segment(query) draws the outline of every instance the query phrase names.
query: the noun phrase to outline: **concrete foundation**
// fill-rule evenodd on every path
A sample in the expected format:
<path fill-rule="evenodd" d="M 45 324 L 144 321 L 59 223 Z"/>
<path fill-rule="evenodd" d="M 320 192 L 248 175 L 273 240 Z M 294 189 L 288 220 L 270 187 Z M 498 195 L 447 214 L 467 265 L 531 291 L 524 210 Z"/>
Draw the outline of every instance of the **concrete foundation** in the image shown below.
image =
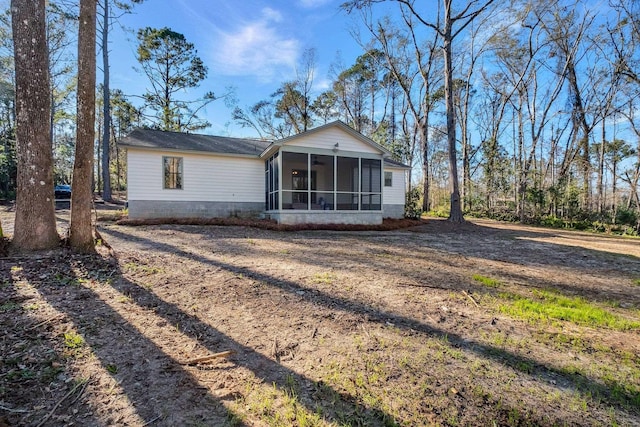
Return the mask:
<path fill-rule="evenodd" d="M 279 212 L 267 212 L 265 215 L 281 224 L 302 224 L 306 223 L 327 224 L 381 224 L 383 215 L 382 212 L 376 211 L 312 211 L 298 211 L 294 210 L 288 211 L 284 210 Z"/>
<path fill-rule="evenodd" d="M 383 207 L 383 217 L 385 218 L 389 218 L 400 219 L 404 218 L 404 205 L 389 205 L 385 204 Z"/>
<path fill-rule="evenodd" d="M 210 218 L 243 217 L 248 218 L 260 216 L 264 210 L 264 203 L 254 203 L 250 202 L 238 203 L 231 202 L 179 201 L 144 201 L 128 200 L 128 206 L 129 218 L 134 219 L 167 218 Z"/>
<path fill-rule="evenodd" d="M 265 217 L 273 219 L 282 224 L 299 224 L 306 223 L 329 224 L 381 224 L 383 218 L 402 218 L 404 214 L 404 205 L 384 205 L 384 212 L 376 211 L 358 211 L 288 210 L 264 212 L 264 203 L 246 203 L 189 201 L 144 201 L 128 200 L 128 206 L 129 218 L 134 219 L 169 218 L 220 218 L 233 217 L 252 218 Z"/>

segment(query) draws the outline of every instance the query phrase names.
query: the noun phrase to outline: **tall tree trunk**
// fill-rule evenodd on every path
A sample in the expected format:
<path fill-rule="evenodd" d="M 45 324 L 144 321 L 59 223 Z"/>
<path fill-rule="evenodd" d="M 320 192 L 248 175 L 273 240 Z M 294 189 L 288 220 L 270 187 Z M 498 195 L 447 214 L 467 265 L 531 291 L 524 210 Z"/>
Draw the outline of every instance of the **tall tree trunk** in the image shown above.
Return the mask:
<path fill-rule="evenodd" d="M 612 164 L 612 201 L 613 219 L 614 224 L 615 222 L 617 211 L 617 160 L 614 153 Z"/>
<path fill-rule="evenodd" d="M 110 90 L 109 57 L 108 35 L 109 29 L 109 0 L 103 0 L 104 6 L 103 10 L 102 37 L 101 43 L 103 66 L 103 124 L 102 147 L 102 173 L 103 187 L 102 194 L 103 200 L 108 201 L 112 199 L 110 172 L 110 123 L 111 119 L 110 114 Z"/>
<path fill-rule="evenodd" d="M 444 65 L 445 95 L 447 131 L 449 165 L 450 205 L 450 210 L 449 221 L 460 223 L 464 221 L 461 205 L 458 174 L 456 144 L 455 112 L 454 108 L 453 91 L 452 47 L 453 36 L 452 33 L 451 4 L 452 0 L 444 0 L 444 28 L 443 35 Z"/>
<path fill-rule="evenodd" d="M 591 187 L 590 183 L 591 177 L 591 169 L 589 145 L 589 138 L 591 129 L 588 123 L 580 89 L 578 85 L 576 70 L 573 60 L 567 62 L 567 77 L 569 84 L 570 92 L 573 97 L 573 111 L 576 122 L 576 132 L 579 128 L 582 133 L 582 137 L 579 141 L 581 153 L 580 164 L 583 176 L 583 196 L 583 209 L 587 210 L 591 209 Z"/>
<path fill-rule="evenodd" d="M 95 104 L 96 58 L 95 52 L 96 40 L 96 6 L 97 0 L 80 0 L 79 34 L 78 45 L 78 78 L 76 148 L 75 154 L 70 228 L 70 243 L 73 249 L 80 252 L 90 252 L 95 251 L 91 220 L 93 163 L 94 151 L 95 123 Z"/>
<path fill-rule="evenodd" d="M 429 139 L 428 130 L 429 122 L 428 109 L 425 113 L 423 126 L 421 126 L 422 144 L 422 155 L 423 193 L 423 197 L 422 212 L 429 212 L 431 209 L 431 199 L 430 201 L 431 194 L 430 189 L 431 179 L 429 165 Z"/>
<path fill-rule="evenodd" d="M 50 82 L 46 33 L 45 10 L 45 0 L 12 0 L 11 5 L 15 66 L 16 98 L 17 181 L 16 213 L 13 244 L 18 250 L 37 250 L 55 248 L 59 243 L 59 237 L 57 233 L 54 205 L 52 144 L 50 129 Z"/>
<path fill-rule="evenodd" d="M 467 136 L 466 120 L 463 117 L 461 125 L 462 156 L 463 175 L 462 198 L 462 209 L 468 211 L 471 207 L 470 196 L 471 198 L 471 185 L 470 162 L 470 147 Z"/>
<path fill-rule="evenodd" d="M 602 138 L 601 143 L 599 149 L 599 157 L 597 182 L 598 200 L 598 213 L 601 214 L 603 213 L 605 204 L 604 190 L 603 179 L 604 173 L 604 169 L 606 138 L 606 122 L 605 117 L 603 117 L 602 124 Z"/>

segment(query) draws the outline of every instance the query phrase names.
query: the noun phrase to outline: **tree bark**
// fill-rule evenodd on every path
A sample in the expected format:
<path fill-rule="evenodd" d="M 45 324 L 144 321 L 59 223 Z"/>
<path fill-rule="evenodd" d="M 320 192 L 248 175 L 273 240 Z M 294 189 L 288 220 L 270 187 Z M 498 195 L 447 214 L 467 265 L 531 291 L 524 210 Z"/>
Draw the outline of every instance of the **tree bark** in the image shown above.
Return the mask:
<path fill-rule="evenodd" d="M 110 171 L 110 123 L 111 119 L 110 108 L 110 87 L 108 38 L 109 26 L 109 0 L 103 0 L 104 4 L 103 12 L 102 35 L 101 46 L 102 50 L 103 70 L 103 125 L 102 148 L 102 178 L 103 182 L 102 199 L 109 202 L 112 198 Z"/>
<path fill-rule="evenodd" d="M 76 148 L 75 154 L 71 211 L 70 234 L 70 244 L 73 249 L 80 252 L 90 252 L 95 251 L 91 220 L 93 166 L 95 127 L 95 104 L 96 58 L 95 52 L 96 40 L 96 6 L 97 0 L 80 0 L 80 11 L 78 49 L 78 78 Z"/>
<path fill-rule="evenodd" d="M 428 212 L 431 210 L 431 197 L 430 186 L 431 182 L 428 146 L 429 142 L 428 127 L 429 120 L 427 110 L 425 112 L 424 124 L 420 127 L 422 138 L 422 150 L 423 160 L 422 164 L 423 184 L 423 195 L 422 212 Z"/>
<path fill-rule="evenodd" d="M 20 250 L 38 250 L 54 248 L 59 244 L 59 237 L 57 233 L 54 204 L 52 143 L 50 125 L 50 81 L 46 35 L 45 8 L 45 0 L 12 0 L 11 5 L 15 63 L 16 97 L 17 181 L 16 213 L 13 243 L 14 247 Z"/>
<path fill-rule="evenodd" d="M 598 201 L 598 213 L 601 214 L 604 212 L 605 206 L 605 199 L 603 179 L 604 173 L 605 154 L 606 142 L 606 117 L 603 116 L 602 123 L 602 138 L 601 143 L 599 148 L 598 171 L 597 181 Z"/>
<path fill-rule="evenodd" d="M 464 220 L 461 205 L 457 162 L 456 141 L 455 115 L 453 95 L 452 45 L 453 38 L 452 31 L 451 8 L 451 0 L 444 0 L 445 5 L 444 16 L 443 46 L 444 52 L 444 67 L 445 93 L 447 132 L 449 165 L 450 195 L 450 210 L 449 221 L 461 224 Z"/>

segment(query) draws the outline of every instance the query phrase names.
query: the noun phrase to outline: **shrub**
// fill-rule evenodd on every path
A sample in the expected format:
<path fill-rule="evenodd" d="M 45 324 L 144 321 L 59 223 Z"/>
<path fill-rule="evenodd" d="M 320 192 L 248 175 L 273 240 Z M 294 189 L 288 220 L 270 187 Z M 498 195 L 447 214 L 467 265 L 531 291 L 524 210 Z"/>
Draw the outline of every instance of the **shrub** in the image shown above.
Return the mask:
<path fill-rule="evenodd" d="M 422 213 L 421 202 L 421 193 L 418 187 L 413 187 L 406 195 L 405 212 L 404 214 L 405 218 L 414 219 L 419 219 Z"/>
<path fill-rule="evenodd" d="M 634 226 L 636 226 L 638 222 L 638 217 L 636 212 L 632 210 L 623 209 L 619 209 L 616 214 L 615 222 L 619 224 Z"/>

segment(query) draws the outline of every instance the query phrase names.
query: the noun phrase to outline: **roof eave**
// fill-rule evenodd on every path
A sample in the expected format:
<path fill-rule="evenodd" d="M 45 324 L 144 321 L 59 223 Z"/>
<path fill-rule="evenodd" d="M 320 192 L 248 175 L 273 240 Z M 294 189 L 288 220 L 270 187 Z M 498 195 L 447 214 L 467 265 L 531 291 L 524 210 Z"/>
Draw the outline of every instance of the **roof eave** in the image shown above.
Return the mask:
<path fill-rule="evenodd" d="M 319 132 L 332 127 L 337 127 L 348 133 L 360 141 L 380 151 L 384 157 L 388 157 L 392 156 L 392 153 L 384 147 L 349 126 L 340 120 L 337 120 L 332 122 L 325 124 L 298 134 L 287 137 L 274 142 L 274 144 L 279 144 L 280 147 L 290 141 L 312 134 Z"/>
<path fill-rule="evenodd" d="M 160 147 L 144 147 L 135 145 L 127 144 L 123 144 L 119 143 L 119 145 L 125 148 L 129 149 L 133 149 L 145 151 L 166 152 L 178 153 L 185 154 L 198 154 L 214 156 L 229 157 L 256 159 L 256 160 L 260 159 L 260 154 L 248 154 L 228 153 L 213 151 L 209 151 L 186 149 L 158 148 Z"/>

